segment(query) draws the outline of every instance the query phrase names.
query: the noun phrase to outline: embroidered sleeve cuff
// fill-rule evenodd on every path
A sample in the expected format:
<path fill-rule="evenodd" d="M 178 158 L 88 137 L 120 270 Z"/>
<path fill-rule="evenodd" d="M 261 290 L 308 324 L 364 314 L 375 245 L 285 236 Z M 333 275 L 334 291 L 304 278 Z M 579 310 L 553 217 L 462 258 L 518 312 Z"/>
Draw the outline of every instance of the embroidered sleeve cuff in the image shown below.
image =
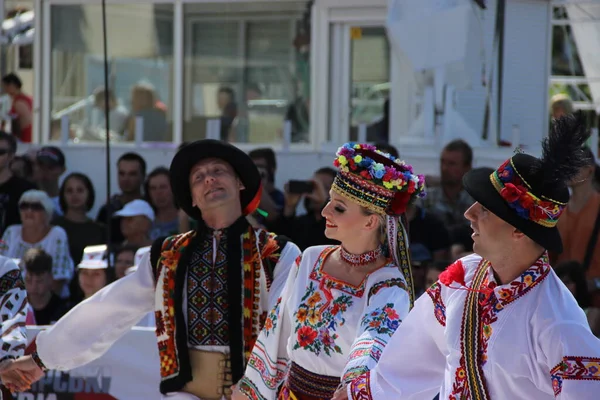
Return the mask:
<path fill-rule="evenodd" d="M 48 369 L 42 361 L 37 351 L 36 351 L 32 353 L 31 356 L 33 360 L 36 364 L 42 371 L 46 372 Z"/>
<path fill-rule="evenodd" d="M 251 380 L 244 376 L 238 383 L 239 390 L 249 399 L 256 400 L 266 400 L 266 398 L 261 395 L 258 389 Z"/>
<path fill-rule="evenodd" d="M 369 400 L 373 399 L 370 388 L 370 370 L 354 379 L 347 387 L 348 400 Z"/>

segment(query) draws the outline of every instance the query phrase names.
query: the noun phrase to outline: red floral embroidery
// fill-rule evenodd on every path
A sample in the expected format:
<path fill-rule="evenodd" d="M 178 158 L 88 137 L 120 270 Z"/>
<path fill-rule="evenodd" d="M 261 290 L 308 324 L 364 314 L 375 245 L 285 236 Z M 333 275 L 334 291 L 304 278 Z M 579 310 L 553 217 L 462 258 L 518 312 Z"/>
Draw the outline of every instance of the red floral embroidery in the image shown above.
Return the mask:
<path fill-rule="evenodd" d="M 312 344 L 318 336 L 318 332 L 312 328 L 308 326 L 304 326 L 299 329 L 297 333 L 298 343 L 300 347 L 306 347 Z"/>
<path fill-rule="evenodd" d="M 361 375 L 355 379 L 350 383 L 350 391 L 352 400 L 370 400 L 373 398 L 371 393 L 370 371 Z"/>
<path fill-rule="evenodd" d="M 441 326 L 446 326 L 446 314 L 445 316 L 446 309 L 445 305 L 441 296 L 441 286 L 439 282 L 434 283 L 426 292 L 430 297 L 434 305 L 434 314 Z"/>
<path fill-rule="evenodd" d="M 563 360 L 550 371 L 555 397 L 561 393 L 563 380 L 600 380 L 600 358 L 592 358 L 569 356 L 565 356 Z"/>

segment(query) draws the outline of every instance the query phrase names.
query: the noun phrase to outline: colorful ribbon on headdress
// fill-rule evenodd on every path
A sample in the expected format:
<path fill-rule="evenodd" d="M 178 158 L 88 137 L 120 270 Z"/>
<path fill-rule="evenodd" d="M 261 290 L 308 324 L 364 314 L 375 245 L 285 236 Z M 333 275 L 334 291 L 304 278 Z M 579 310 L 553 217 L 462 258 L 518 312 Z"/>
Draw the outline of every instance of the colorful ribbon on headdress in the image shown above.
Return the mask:
<path fill-rule="evenodd" d="M 394 262 L 403 274 L 408 287 L 410 304 L 410 309 L 412 309 L 415 300 L 414 283 L 412 273 L 409 250 L 409 237 L 405 228 L 407 221 L 404 215 L 400 216 L 391 216 L 386 216 L 387 243 L 391 256 Z"/>

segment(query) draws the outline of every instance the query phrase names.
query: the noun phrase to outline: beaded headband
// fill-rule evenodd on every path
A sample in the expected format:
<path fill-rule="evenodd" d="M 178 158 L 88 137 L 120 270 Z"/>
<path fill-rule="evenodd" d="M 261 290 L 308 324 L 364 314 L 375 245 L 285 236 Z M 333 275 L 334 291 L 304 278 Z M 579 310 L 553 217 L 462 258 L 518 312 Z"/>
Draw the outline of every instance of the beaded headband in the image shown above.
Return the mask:
<path fill-rule="evenodd" d="M 332 186 L 333 191 L 376 213 L 383 215 L 400 215 L 404 213 L 408 204 L 417 197 L 424 197 L 424 176 L 414 174 L 411 166 L 389 154 L 377 150 L 375 146 L 365 144 L 347 143 L 338 149 L 334 164 L 339 170 Z"/>
<path fill-rule="evenodd" d="M 542 226 L 550 228 L 555 227 L 560 216 L 566 207 L 566 203 L 561 202 L 542 196 L 538 197 L 531 192 L 531 187 L 519 173 L 510 158 L 490 175 L 491 182 L 500 195 L 506 202 L 519 216 Z"/>

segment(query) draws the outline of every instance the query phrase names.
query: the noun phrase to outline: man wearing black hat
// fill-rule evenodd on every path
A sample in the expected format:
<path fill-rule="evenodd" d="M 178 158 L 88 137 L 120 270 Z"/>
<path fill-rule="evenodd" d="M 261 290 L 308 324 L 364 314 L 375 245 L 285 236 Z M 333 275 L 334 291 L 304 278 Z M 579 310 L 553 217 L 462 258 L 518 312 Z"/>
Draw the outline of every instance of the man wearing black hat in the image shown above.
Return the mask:
<path fill-rule="evenodd" d="M 155 241 L 151 250 L 141 261 L 136 272 L 108 286 L 74 309 L 50 329 L 39 334 L 36 340 L 37 352 L 16 362 L 6 362 L 0 369 L 0 375 L 9 370 L 17 369 L 31 378 L 38 379 L 46 368 L 66 370 L 82 365 L 100 356 L 123 334 L 149 312 L 154 310 L 161 365 L 160 391 L 171 400 L 215 400 L 228 397 L 230 386 L 242 377 L 246 362 L 266 315 L 277 299 L 290 269 L 297 261 L 301 252 L 294 244 L 265 231 L 252 228 L 244 217 L 256 209 L 261 197 L 261 178 L 253 162 L 244 152 L 229 144 L 214 140 L 203 140 L 182 147 L 173 159 L 170 170 L 171 184 L 178 206 L 199 223 L 198 230 Z M 13 382 L 17 387 L 25 382 Z"/>
<path fill-rule="evenodd" d="M 463 258 L 452 264 L 415 304 L 414 308 L 395 333 L 382 355 L 376 368 L 358 378 L 344 390 L 339 390 L 334 399 L 350 398 L 355 399 L 431 399 L 439 393 L 439 399 L 578 399 L 597 399 L 600 391 L 600 342 L 591 332 L 584 313 L 548 263 L 548 251 L 562 251 L 562 245 L 556 224 L 569 199 L 567 184 L 585 162 L 581 148 L 585 138 L 581 124 L 573 117 L 565 117 L 554 122 L 552 131 L 544 143 L 542 159 L 521 153 L 515 155 L 491 174 L 476 169 L 464 177 L 464 187 L 476 201 L 464 214 L 472 224 L 475 254 Z"/>

